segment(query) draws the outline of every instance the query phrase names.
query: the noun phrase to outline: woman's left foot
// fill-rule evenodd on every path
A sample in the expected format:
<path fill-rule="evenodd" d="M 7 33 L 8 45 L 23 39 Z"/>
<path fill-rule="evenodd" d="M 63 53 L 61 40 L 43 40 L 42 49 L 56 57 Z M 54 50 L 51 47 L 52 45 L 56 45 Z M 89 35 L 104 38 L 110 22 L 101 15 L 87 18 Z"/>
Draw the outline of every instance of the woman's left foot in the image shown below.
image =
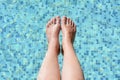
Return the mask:
<path fill-rule="evenodd" d="M 48 47 L 55 47 L 57 51 L 60 51 L 59 36 L 59 33 L 61 28 L 60 25 L 60 17 L 58 16 L 54 18 L 53 18 L 48 22 L 46 28 L 47 26 L 46 31 L 46 33 L 48 41 Z"/>

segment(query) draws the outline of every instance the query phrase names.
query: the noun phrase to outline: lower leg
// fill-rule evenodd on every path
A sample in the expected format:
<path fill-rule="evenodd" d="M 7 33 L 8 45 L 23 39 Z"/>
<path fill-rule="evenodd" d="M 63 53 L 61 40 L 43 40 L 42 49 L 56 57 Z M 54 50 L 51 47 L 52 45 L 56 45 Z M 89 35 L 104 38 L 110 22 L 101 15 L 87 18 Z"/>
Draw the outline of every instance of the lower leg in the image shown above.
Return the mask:
<path fill-rule="evenodd" d="M 58 49 L 55 47 L 59 47 L 55 45 L 49 43 L 48 50 L 46 54 L 45 58 L 42 65 L 37 79 L 40 80 L 60 80 L 60 74 L 58 62 Z"/>
<path fill-rule="evenodd" d="M 65 80 L 84 80 L 84 78 L 81 67 L 80 68 L 80 64 L 74 51 L 72 43 L 65 42 L 67 43 L 65 44 L 63 50 L 64 48 L 64 60 L 62 74 L 62 79 Z"/>
<path fill-rule="evenodd" d="M 60 17 L 56 17 L 52 19 L 48 22 L 46 29 L 47 38 L 49 43 L 48 46 L 48 50 L 46 54 L 45 58 L 42 65 L 37 79 L 40 80 L 60 80 L 60 74 L 58 60 L 58 56 L 60 48 L 59 45 L 60 47 L 59 43 L 59 39 L 60 25 Z"/>
<path fill-rule="evenodd" d="M 70 19 L 66 17 L 63 17 L 62 20 L 62 27 L 61 27 L 63 35 L 63 42 L 62 40 L 63 44 L 62 42 L 63 48 L 63 50 L 64 54 L 63 52 L 64 58 L 63 66 L 62 75 L 62 79 L 65 80 L 84 80 L 84 79 L 81 67 L 80 66 L 80 65 L 74 50 L 73 45 L 74 40 L 76 31 L 76 27 L 73 21 Z"/>

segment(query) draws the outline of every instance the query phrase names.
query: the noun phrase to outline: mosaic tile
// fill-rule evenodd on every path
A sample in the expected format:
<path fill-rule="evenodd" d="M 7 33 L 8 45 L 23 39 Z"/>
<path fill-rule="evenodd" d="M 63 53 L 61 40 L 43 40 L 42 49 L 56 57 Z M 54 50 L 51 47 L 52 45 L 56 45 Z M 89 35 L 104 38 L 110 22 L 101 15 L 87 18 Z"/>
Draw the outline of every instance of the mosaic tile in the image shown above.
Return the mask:
<path fill-rule="evenodd" d="M 85 80 L 120 80 L 120 57 L 120 22 L 120 1 L 118 0 L 0 0 L 0 65 L 0 80 L 29 80 L 36 80 L 36 77 L 39 69 L 43 61 L 47 47 L 47 43 L 45 31 L 45 26 L 48 20 L 53 17 L 58 15 L 61 17 L 65 15 L 65 16 L 69 17 L 75 22 L 77 26 L 77 30 L 76 37 L 74 45 L 76 53 L 81 64 L 81 66 L 83 70 L 85 78 Z M 61 54 L 59 57 L 60 70 L 62 69 L 62 65 L 63 59 Z M 60 44 L 62 39 L 62 34 L 60 34 Z"/>

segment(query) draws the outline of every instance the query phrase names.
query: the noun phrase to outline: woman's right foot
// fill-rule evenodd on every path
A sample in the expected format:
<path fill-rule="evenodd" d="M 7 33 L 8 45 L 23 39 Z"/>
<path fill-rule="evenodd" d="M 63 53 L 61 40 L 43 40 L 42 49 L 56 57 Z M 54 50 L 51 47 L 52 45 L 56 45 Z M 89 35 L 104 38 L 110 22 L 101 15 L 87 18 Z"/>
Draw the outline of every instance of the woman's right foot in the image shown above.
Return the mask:
<path fill-rule="evenodd" d="M 76 31 L 76 27 L 74 23 L 71 19 L 66 17 L 62 17 L 61 24 L 62 22 L 61 26 L 63 37 L 62 46 L 63 50 L 64 48 L 67 44 L 71 44 L 72 45 L 74 41 Z"/>

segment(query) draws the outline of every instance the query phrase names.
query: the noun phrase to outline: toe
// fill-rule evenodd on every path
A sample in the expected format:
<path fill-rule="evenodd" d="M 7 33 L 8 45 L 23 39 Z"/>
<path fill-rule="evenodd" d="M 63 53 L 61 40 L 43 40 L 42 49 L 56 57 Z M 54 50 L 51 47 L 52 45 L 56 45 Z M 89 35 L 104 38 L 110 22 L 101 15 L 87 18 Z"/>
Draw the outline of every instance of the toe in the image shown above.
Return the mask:
<path fill-rule="evenodd" d="M 46 26 L 49 27 L 51 25 L 51 21 L 49 20 Z"/>
<path fill-rule="evenodd" d="M 73 25 L 74 28 L 75 33 L 76 31 L 76 25 L 73 23 L 74 27 Z"/>
<path fill-rule="evenodd" d="M 73 21 L 69 18 L 67 18 L 67 24 L 68 24 L 73 26 Z"/>
<path fill-rule="evenodd" d="M 75 25 L 73 21 L 72 20 L 72 25 L 74 28 Z"/>
<path fill-rule="evenodd" d="M 53 19 L 55 18 L 53 18 L 50 20 L 50 24 L 52 24 L 53 23 Z"/>
<path fill-rule="evenodd" d="M 67 22 L 69 22 L 67 23 L 71 25 L 71 19 L 69 17 Z"/>
<path fill-rule="evenodd" d="M 67 22 L 67 18 L 64 16 L 62 19 L 62 23 L 64 26 Z"/>
<path fill-rule="evenodd" d="M 46 27 L 49 27 L 49 24 L 47 22 Z"/>
<path fill-rule="evenodd" d="M 66 24 L 69 24 L 69 18 L 66 19 Z"/>
<path fill-rule="evenodd" d="M 70 18 L 70 23 L 72 26 L 73 23 L 71 19 Z"/>
<path fill-rule="evenodd" d="M 69 23 L 69 24 L 73 26 L 73 22 L 70 18 Z"/>
<path fill-rule="evenodd" d="M 49 20 L 51 21 L 48 22 L 49 25 L 53 24 L 53 18 Z"/>
<path fill-rule="evenodd" d="M 52 23 L 55 24 L 56 24 L 56 18 L 53 18 Z"/>
<path fill-rule="evenodd" d="M 56 23 L 59 24 L 60 24 L 60 17 L 58 15 L 56 18 Z"/>

